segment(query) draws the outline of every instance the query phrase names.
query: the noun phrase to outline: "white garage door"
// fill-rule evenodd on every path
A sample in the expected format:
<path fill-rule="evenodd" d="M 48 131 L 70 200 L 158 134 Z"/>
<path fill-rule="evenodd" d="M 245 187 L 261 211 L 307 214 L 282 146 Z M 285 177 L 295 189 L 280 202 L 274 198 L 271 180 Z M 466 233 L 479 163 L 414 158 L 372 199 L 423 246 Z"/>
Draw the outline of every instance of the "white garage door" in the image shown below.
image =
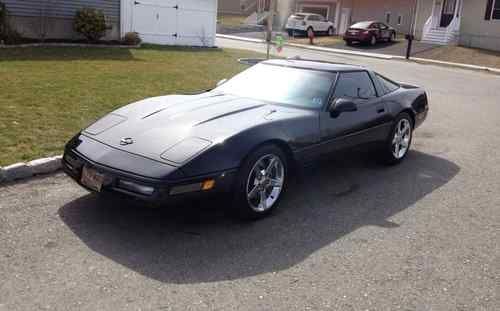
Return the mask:
<path fill-rule="evenodd" d="M 149 43 L 172 45 L 213 46 L 215 41 L 215 37 L 217 4 L 217 0 L 130 0 L 127 4 L 129 9 L 122 10 L 123 18 L 122 26 L 126 31 L 134 31 L 139 33 L 144 42 Z"/>

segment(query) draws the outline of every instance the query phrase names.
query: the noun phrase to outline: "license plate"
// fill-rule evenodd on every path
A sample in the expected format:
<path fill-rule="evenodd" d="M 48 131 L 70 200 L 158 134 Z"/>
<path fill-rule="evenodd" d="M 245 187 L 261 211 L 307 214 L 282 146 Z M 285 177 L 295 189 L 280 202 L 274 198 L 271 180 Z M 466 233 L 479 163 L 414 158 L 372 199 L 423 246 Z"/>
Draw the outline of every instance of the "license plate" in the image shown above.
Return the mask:
<path fill-rule="evenodd" d="M 104 181 L 104 175 L 96 171 L 96 170 L 86 166 L 85 165 L 82 172 L 81 183 L 84 185 L 95 191 L 100 192 Z"/>

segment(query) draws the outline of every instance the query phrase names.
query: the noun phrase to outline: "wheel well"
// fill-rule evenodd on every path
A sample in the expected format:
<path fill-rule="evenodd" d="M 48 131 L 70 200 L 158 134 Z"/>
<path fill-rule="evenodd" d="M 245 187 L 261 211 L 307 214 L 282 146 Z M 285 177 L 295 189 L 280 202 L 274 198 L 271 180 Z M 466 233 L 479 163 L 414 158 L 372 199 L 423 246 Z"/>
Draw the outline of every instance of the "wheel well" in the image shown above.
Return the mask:
<path fill-rule="evenodd" d="M 245 157 L 245 159 L 249 156 L 256 150 L 266 145 L 274 145 L 278 147 L 282 150 L 286 157 L 287 162 L 289 169 L 289 171 L 293 173 L 294 172 L 296 168 L 296 163 L 297 165 L 294 155 L 293 157 L 293 152 L 289 145 L 284 141 L 277 139 L 273 139 L 264 142 L 258 145 L 251 149 Z M 243 163 L 244 159 L 242 162 Z"/>
<path fill-rule="evenodd" d="M 414 114 L 413 110 L 406 108 L 408 109 L 404 109 L 401 113 L 405 113 L 409 114 L 412 120 L 410 121 L 412 121 L 412 125 L 415 126 L 415 112 Z"/>

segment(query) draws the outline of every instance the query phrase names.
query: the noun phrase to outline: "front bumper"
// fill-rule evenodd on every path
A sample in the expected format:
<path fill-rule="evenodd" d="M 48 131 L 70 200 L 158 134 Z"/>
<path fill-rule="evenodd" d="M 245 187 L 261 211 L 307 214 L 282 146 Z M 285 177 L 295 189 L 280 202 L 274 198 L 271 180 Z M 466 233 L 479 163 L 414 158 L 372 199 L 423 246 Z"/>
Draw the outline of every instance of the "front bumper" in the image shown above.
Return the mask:
<path fill-rule="evenodd" d="M 122 195 L 145 201 L 169 205 L 178 203 L 181 201 L 198 198 L 219 193 L 223 193 L 231 191 L 236 174 L 236 169 L 213 173 L 205 175 L 181 179 L 173 181 L 146 177 L 134 174 L 98 163 L 71 149 L 67 149 L 62 160 L 63 171 L 79 184 L 79 185 L 92 192 L 97 192 L 82 183 L 82 172 L 84 167 L 91 168 L 104 176 L 104 180 L 100 192 L 103 193 Z M 195 190 L 179 194 L 171 194 L 173 188 L 178 189 L 179 186 L 186 186 L 201 183 L 207 180 L 215 180 L 215 186 L 209 190 Z M 121 182 L 125 182 L 152 188 L 155 190 L 150 194 L 146 195 L 123 187 Z"/>

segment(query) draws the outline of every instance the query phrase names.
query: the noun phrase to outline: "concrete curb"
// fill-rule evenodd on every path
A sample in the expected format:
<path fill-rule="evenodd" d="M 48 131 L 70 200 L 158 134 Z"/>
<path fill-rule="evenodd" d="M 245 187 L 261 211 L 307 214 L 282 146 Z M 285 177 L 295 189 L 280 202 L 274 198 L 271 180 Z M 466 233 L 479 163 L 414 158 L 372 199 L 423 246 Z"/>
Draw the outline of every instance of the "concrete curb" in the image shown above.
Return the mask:
<path fill-rule="evenodd" d="M 388 60 L 400 60 L 407 61 L 405 57 L 397 55 L 390 55 L 374 53 L 370 53 L 347 50 L 329 48 L 314 46 L 310 46 L 293 43 L 286 43 L 285 46 L 289 46 L 309 50 L 339 54 L 367 57 Z M 482 66 L 442 61 L 421 58 L 411 57 L 412 58 L 408 61 L 422 64 L 440 65 L 441 66 L 486 72 L 500 75 L 500 69 Z M 216 36 L 221 38 L 258 43 L 266 43 L 266 40 L 247 38 L 237 36 L 216 34 Z"/>
<path fill-rule="evenodd" d="M 29 44 L 6 45 L 0 45 L 0 49 L 20 48 L 35 47 L 72 47 L 93 48 L 140 48 L 143 44 L 135 45 L 115 45 L 95 44 L 91 44 L 69 43 L 27 43 Z"/>
<path fill-rule="evenodd" d="M 14 181 L 29 178 L 37 175 L 48 174 L 55 172 L 61 169 L 61 162 L 62 156 L 58 155 L 53 157 L 43 158 L 35 160 L 25 163 L 18 163 L 14 164 L 4 167 L 0 167 L 0 184 Z"/>

